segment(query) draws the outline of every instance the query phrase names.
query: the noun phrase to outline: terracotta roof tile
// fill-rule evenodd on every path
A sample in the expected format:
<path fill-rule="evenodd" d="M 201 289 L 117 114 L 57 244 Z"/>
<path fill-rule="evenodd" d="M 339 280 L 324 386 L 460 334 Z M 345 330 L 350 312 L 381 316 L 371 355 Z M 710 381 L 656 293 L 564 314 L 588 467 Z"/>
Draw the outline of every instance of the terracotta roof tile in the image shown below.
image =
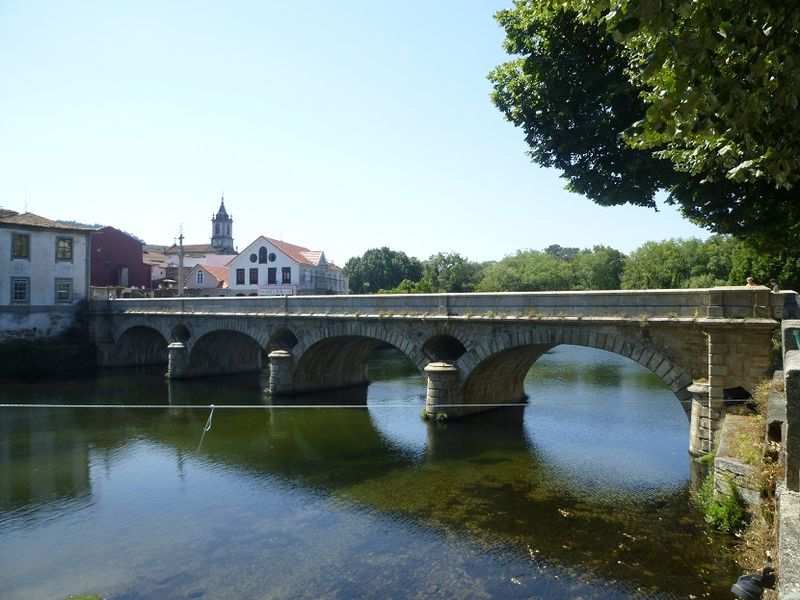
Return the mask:
<path fill-rule="evenodd" d="M 312 251 L 307 248 L 271 238 L 265 236 L 265 239 L 293 260 L 299 263 L 313 266 L 317 266 L 319 262 L 319 258 L 322 253 L 317 251 Z"/>
<path fill-rule="evenodd" d="M 228 271 L 227 267 L 221 266 L 215 266 L 199 264 L 198 267 L 201 268 L 209 273 L 216 279 L 222 283 L 227 285 L 228 277 Z"/>
<path fill-rule="evenodd" d="M 17 214 L 5 217 L 0 217 L 0 224 L 6 224 L 41 228 L 66 230 L 73 231 L 93 231 L 97 228 L 70 224 L 52 220 L 27 212 L 22 214 Z"/>

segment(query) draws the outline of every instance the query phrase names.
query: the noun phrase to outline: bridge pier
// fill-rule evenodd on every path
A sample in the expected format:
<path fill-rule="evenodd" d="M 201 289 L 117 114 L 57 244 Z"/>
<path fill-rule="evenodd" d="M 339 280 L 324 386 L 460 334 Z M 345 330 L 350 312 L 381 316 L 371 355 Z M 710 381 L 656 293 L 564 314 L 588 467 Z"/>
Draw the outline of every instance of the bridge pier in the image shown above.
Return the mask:
<path fill-rule="evenodd" d="M 697 456 L 709 453 L 713 450 L 713 446 L 715 434 L 719 427 L 722 412 L 720 408 L 710 408 L 709 397 L 709 383 L 695 382 L 687 388 L 692 395 L 691 405 L 689 451 L 693 455 Z"/>
<path fill-rule="evenodd" d="M 294 393 L 294 364 L 292 354 L 285 350 L 275 350 L 268 355 L 270 367 L 269 392 L 274 395 L 288 395 Z"/>
<path fill-rule="evenodd" d="M 188 368 L 188 353 L 185 345 L 181 342 L 173 342 L 168 345 L 168 367 L 166 376 L 170 379 L 178 379 L 186 377 Z"/>
<path fill-rule="evenodd" d="M 771 340 L 774 327 L 747 330 L 708 330 L 708 364 L 709 398 L 710 406 L 714 408 L 724 408 L 725 390 L 740 386 L 752 394 L 755 386 L 769 375 L 772 346 Z"/>
<path fill-rule="evenodd" d="M 426 407 L 426 413 L 430 418 L 435 418 L 440 414 L 444 414 L 450 417 L 461 416 L 460 411 L 447 405 L 459 404 L 459 394 L 460 380 L 458 368 L 446 362 L 432 362 L 426 366 L 424 370 L 427 378 Z"/>

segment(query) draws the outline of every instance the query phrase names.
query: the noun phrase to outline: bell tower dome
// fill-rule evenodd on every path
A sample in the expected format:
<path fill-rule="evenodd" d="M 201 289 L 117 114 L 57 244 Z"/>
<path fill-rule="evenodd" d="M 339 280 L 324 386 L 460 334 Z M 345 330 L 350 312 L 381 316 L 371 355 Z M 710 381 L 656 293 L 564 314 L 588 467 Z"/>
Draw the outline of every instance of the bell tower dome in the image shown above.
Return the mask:
<path fill-rule="evenodd" d="M 232 216 L 228 214 L 225 208 L 223 195 L 221 199 L 221 203 L 216 215 L 212 215 L 212 228 L 211 245 L 221 254 L 231 254 L 235 253 L 233 242 L 232 229 L 232 225 L 233 221 Z"/>

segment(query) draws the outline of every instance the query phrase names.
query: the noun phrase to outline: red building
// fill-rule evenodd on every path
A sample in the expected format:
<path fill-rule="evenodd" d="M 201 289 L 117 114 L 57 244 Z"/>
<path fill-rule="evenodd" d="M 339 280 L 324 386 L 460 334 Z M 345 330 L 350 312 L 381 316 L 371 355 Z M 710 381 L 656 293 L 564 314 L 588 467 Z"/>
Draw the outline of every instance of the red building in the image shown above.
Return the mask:
<path fill-rule="evenodd" d="M 92 286 L 151 287 L 151 268 L 143 262 L 143 243 L 132 236 L 112 227 L 108 226 L 93 232 L 91 238 L 91 276 L 90 280 Z"/>

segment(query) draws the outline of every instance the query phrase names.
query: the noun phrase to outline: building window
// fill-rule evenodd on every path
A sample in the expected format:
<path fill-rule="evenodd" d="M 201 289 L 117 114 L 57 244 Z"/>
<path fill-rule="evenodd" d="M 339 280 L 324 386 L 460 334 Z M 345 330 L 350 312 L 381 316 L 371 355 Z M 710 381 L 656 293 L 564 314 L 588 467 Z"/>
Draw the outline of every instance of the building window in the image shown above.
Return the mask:
<path fill-rule="evenodd" d="M 56 260 L 63 261 L 71 261 L 73 258 L 73 238 L 58 237 L 56 240 Z"/>
<path fill-rule="evenodd" d="M 12 234 L 12 259 L 30 259 L 30 236 L 26 234 Z"/>
<path fill-rule="evenodd" d="M 15 277 L 11 279 L 11 304 L 30 304 L 30 279 L 26 277 Z"/>
<path fill-rule="evenodd" d="M 268 270 L 268 284 L 272 284 L 273 285 L 277 283 L 276 275 L 277 271 L 278 270 L 274 267 L 269 267 Z"/>
<path fill-rule="evenodd" d="M 291 284 L 291 267 L 282 267 L 282 284 Z"/>
<path fill-rule="evenodd" d="M 196 274 L 196 283 L 199 284 L 203 284 L 204 282 L 204 273 L 202 270 L 198 270 Z"/>
<path fill-rule="evenodd" d="M 245 283 L 245 269 L 241 268 L 242 269 L 236 269 L 236 284 L 239 285 L 244 285 Z"/>
<path fill-rule="evenodd" d="M 249 271 L 249 283 L 252 284 L 257 285 L 258 283 L 259 276 L 259 272 L 258 268 L 251 268 Z"/>
<path fill-rule="evenodd" d="M 262 246 L 259 250 L 259 263 L 262 264 L 266 264 L 268 255 L 267 248 Z"/>
<path fill-rule="evenodd" d="M 118 268 L 118 285 L 124 287 L 128 287 L 129 283 L 129 270 L 127 265 L 120 265 Z"/>
<path fill-rule="evenodd" d="M 72 279 L 56 279 L 55 284 L 55 295 L 56 303 L 63 303 L 72 304 Z"/>

